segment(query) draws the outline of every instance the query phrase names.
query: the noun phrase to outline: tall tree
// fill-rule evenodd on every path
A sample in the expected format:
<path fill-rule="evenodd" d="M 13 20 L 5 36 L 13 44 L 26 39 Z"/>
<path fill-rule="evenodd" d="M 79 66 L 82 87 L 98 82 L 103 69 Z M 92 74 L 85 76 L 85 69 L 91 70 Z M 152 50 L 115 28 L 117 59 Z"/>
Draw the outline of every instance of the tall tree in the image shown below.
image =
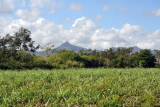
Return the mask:
<path fill-rule="evenodd" d="M 39 46 L 41 45 L 35 46 L 34 47 L 34 42 L 36 41 L 32 41 L 31 37 L 31 33 L 28 29 L 21 27 L 23 28 L 18 29 L 20 30 L 14 34 L 13 39 L 14 37 L 14 42 L 13 42 L 17 49 L 21 51 L 24 50 L 22 51 L 35 52 L 38 48 L 39 50 Z"/>
<path fill-rule="evenodd" d="M 28 29 L 21 27 L 18 32 L 17 32 L 12 36 L 8 34 L 4 37 L 1 39 L 0 40 L 0 44 L 1 48 L 6 49 L 7 47 L 7 50 L 20 51 L 20 52 L 24 51 L 29 52 L 35 52 L 38 48 L 39 50 L 39 46 L 41 45 L 35 46 L 34 47 L 34 42 L 36 41 L 32 41 L 31 37 L 31 33 Z"/>
<path fill-rule="evenodd" d="M 154 67 L 155 65 L 156 60 L 155 57 L 151 52 L 151 50 L 147 49 L 143 49 L 145 50 L 141 50 L 140 53 L 138 53 L 136 60 L 135 60 L 137 65 L 140 67 Z"/>

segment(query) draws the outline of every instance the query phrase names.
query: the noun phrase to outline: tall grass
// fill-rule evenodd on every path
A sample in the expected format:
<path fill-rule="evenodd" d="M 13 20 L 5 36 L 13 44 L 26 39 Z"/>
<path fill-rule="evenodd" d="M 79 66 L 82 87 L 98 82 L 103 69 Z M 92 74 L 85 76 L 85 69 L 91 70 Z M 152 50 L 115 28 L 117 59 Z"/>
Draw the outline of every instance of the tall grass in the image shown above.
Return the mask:
<path fill-rule="evenodd" d="M 144 107 L 151 106 L 160 106 L 160 69 L 142 69 L 138 68 L 132 69 L 103 69 L 82 69 L 52 70 L 37 70 L 15 71 L 10 70 L 6 71 L 0 71 L 0 106 L 55 106 L 53 107 L 60 106 L 118 106 L 140 106 Z"/>

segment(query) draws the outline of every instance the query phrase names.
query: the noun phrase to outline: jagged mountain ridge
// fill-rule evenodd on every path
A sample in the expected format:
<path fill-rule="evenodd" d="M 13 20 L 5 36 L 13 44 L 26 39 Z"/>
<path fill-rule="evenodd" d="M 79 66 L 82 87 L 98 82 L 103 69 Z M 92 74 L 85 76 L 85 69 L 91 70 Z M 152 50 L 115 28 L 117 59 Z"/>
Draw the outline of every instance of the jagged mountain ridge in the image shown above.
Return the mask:
<path fill-rule="evenodd" d="M 78 52 L 78 51 L 83 49 L 84 50 L 88 50 L 85 48 L 73 45 L 67 41 L 66 42 L 61 44 L 61 45 L 56 48 L 53 49 L 57 50 L 64 49 L 68 50 L 72 50 L 76 52 Z M 141 49 L 139 47 L 135 46 L 134 45 L 132 52 L 130 53 L 140 52 Z M 42 57 L 46 56 L 41 54 L 44 53 L 42 51 L 40 52 L 36 51 L 38 52 L 35 52 L 35 55 L 40 56 L 44 56 Z M 123 48 L 127 48 L 125 47 L 112 47 L 113 50 L 117 50 L 118 48 L 122 49 Z M 96 51 L 101 51 L 99 50 L 98 50 Z"/>
<path fill-rule="evenodd" d="M 79 52 L 77 51 L 84 49 L 85 50 L 87 49 L 77 46 L 73 45 L 67 41 L 66 42 L 60 45 L 60 46 L 54 49 L 58 50 L 62 49 L 71 50 L 72 50 L 76 52 Z M 136 52 L 140 52 L 141 49 L 139 47 L 135 46 L 134 45 L 132 52 L 132 53 Z M 113 50 L 117 50 L 118 48 L 122 49 L 123 48 L 127 48 L 125 47 L 112 47 Z"/>
<path fill-rule="evenodd" d="M 73 45 L 67 41 L 66 42 L 60 45 L 60 46 L 54 49 L 58 50 L 62 49 L 71 50 L 72 50 L 76 52 L 78 52 L 78 51 L 83 49 L 86 50 L 85 48 Z M 130 53 L 140 52 L 141 49 L 139 47 L 135 46 L 134 45 L 132 52 Z M 122 49 L 123 48 L 127 48 L 125 47 L 112 47 L 113 50 L 117 50 L 118 48 Z M 98 49 L 97 51 L 99 51 Z"/>

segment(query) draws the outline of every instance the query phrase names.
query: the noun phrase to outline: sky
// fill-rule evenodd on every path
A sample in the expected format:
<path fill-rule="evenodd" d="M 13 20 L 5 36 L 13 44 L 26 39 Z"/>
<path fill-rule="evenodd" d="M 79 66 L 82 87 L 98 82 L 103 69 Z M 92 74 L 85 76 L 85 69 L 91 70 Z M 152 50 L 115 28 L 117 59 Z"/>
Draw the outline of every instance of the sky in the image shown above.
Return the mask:
<path fill-rule="evenodd" d="M 26 28 L 32 32 L 31 36 L 35 43 L 42 46 L 46 44 L 51 42 L 56 47 L 63 43 L 67 41 L 74 45 L 79 46 L 86 48 L 97 49 L 107 49 L 111 47 L 126 47 L 137 46 L 143 49 L 160 49 L 160 0 L 0 0 L 0 36 L 3 37 L 8 33 L 12 35 L 16 32 L 22 27 Z"/>

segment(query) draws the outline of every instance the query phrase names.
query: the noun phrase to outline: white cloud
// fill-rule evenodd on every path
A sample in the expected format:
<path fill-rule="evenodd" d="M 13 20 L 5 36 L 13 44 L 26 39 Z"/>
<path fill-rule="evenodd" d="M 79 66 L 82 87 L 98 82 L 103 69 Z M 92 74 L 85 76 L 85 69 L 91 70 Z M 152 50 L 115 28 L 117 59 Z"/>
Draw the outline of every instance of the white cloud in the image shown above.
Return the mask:
<path fill-rule="evenodd" d="M 160 49 L 159 45 L 160 41 L 160 30 L 156 30 L 155 32 L 150 32 L 141 34 L 139 38 L 139 42 L 138 40 L 137 45 L 138 46 L 142 48 L 158 49 Z"/>
<path fill-rule="evenodd" d="M 95 24 L 92 20 L 88 19 L 85 17 L 81 17 L 76 20 L 70 28 L 65 28 L 61 25 L 57 25 L 52 22 L 45 20 L 47 19 L 41 18 L 37 18 L 36 20 L 32 21 L 26 21 L 23 19 L 10 19 L 0 18 L 0 28 L 1 36 L 3 36 L 8 33 L 12 34 L 17 31 L 20 27 L 24 27 L 28 29 L 32 32 L 32 36 L 33 40 L 35 40 L 37 44 L 39 44 L 43 45 L 49 42 L 51 42 L 57 46 L 66 41 L 68 41 L 75 45 L 82 46 L 82 47 L 96 49 L 94 48 L 100 49 L 104 49 L 112 47 L 127 46 L 127 47 L 132 46 L 139 46 L 140 48 L 144 48 L 159 49 L 160 37 L 160 30 L 157 30 L 153 32 L 149 32 L 141 33 L 141 27 L 137 25 L 134 25 L 126 24 L 120 29 L 113 28 L 109 29 L 105 29 Z"/>
<path fill-rule="evenodd" d="M 160 8 L 155 10 L 150 11 L 151 14 L 158 16 L 160 16 Z"/>
<path fill-rule="evenodd" d="M 143 28 L 142 27 L 137 25 L 135 25 L 125 24 L 120 31 L 120 34 L 123 35 L 134 35 L 139 31 Z"/>
<path fill-rule="evenodd" d="M 99 26 L 98 26 L 90 20 L 85 17 L 80 17 L 82 18 L 78 18 L 75 22 L 70 29 L 72 37 L 67 41 L 69 41 L 74 44 L 76 44 L 84 47 L 88 46 L 89 48 L 91 45 L 91 38 L 94 34 L 97 28 L 98 30 Z"/>
<path fill-rule="evenodd" d="M 26 10 L 19 9 L 18 11 L 17 9 L 16 15 L 22 19 L 28 21 L 33 21 L 37 20 L 38 16 L 42 13 L 37 9 L 32 9 L 32 11 L 30 12 Z"/>
<path fill-rule="evenodd" d="M 39 44 L 43 45 L 49 42 L 52 42 L 56 44 L 56 45 L 60 43 L 65 40 L 66 40 L 66 36 L 65 38 L 66 35 L 67 37 L 68 29 L 66 33 L 66 29 L 63 28 L 63 27 L 59 25 L 55 25 L 55 24 L 46 20 L 42 18 L 38 18 L 37 20 L 30 22 L 26 21 L 22 19 L 18 19 L 16 20 L 12 19 L 8 20 L 9 19 L 0 18 L 0 21 L 2 21 L 4 22 L 0 24 L 0 31 L 2 32 L 1 35 L 3 36 L 8 33 L 12 34 L 17 31 L 20 27 L 24 27 L 28 29 L 32 32 L 32 37 L 34 41 L 36 41 L 37 44 Z"/>
<path fill-rule="evenodd" d="M 110 5 L 106 5 L 105 6 L 104 5 L 102 9 L 103 11 L 107 11 L 112 7 Z"/>
<path fill-rule="evenodd" d="M 81 11 L 83 7 L 81 4 L 79 4 L 73 3 L 69 5 L 69 8 L 72 10 L 77 11 Z"/>
<path fill-rule="evenodd" d="M 125 46 L 129 44 L 124 40 L 124 39 L 119 36 L 119 31 L 120 30 L 116 29 L 113 28 L 109 30 L 101 29 L 103 28 L 96 30 L 95 34 L 93 35 L 91 39 L 94 44 L 93 43 L 94 47 L 101 49 L 104 49 L 109 48 L 113 46 L 117 47 L 120 46 Z"/>
<path fill-rule="evenodd" d="M 102 16 L 101 15 L 97 15 L 94 17 L 94 21 L 95 19 L 97 21 L 102 19 Z"/>

